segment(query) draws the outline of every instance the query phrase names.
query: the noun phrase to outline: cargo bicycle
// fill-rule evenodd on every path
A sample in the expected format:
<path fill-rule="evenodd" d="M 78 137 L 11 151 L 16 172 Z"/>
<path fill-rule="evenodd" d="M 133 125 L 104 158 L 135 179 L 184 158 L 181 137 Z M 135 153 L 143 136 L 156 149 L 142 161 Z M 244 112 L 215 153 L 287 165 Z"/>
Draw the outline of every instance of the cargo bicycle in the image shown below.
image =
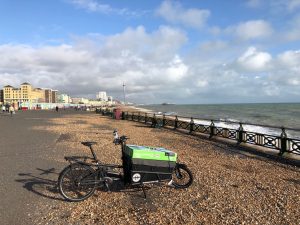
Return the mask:
<path fill-rule="evenodd" d="M 101 163 L 93 149 L 93 145 L 98 144 L 95 142 L 80 142 L 85 146 L 89 147 L 93 157 L 66 156 L 65 160 L 71 164 L 60 172 L 58 180 L 58 185 L 60 193 L 66 200 L 76 202 L 84 200 L 90 197 L 95 191 L 97 187 L 103 187 L 110 191 L 110 185 L 117 181 L 122 181 L 125 187 L 141 187 L 146 199 L 146 192 L 144 184 L 156 182 L 168 182 L 168 185 L 177 188 L 188 188 L 193 182 L 193 175 L 186 165 L 177 162 L 177 155 L 176 153 L 163 148 L 158 148 L 133 145 L 127 145 L 126 142 L 129 138 L 125 136 L 119 136 L 115 129 L 113 143 L 117 145 L 121 145 L 122 155 L 122 165 L 108 164 Z"/>

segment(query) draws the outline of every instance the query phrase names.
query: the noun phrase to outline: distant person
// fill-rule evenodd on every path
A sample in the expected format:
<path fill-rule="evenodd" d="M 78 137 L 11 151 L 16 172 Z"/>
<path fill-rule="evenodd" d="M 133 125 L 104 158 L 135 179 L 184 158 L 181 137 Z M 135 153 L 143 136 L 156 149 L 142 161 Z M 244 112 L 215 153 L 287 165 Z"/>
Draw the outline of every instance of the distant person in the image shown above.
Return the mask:
<path fill-rule="evenodd" d="M 56 106 L 56 112 L 58 112 L 59 108 L 60 107 Z"/>
<path fill-rule="evenodd" d="M 6 108 L 3 104 L 2 109 L 3 114 L 6 110 Z"/>
<path fill-rule="evenodd" d="M 9 111 L 11 115 L 11 117 L 14 113 L 14 107 L 12 105 L 9 107 Z"/>

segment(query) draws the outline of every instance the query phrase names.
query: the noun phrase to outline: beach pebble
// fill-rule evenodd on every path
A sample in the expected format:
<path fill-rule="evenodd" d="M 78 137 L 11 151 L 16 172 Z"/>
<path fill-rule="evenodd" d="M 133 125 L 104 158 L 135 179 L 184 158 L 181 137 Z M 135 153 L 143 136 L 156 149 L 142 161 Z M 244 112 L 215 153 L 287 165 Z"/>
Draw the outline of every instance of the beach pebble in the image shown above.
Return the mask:
<path fill-rule="evenodd" d="M 180 190 L 164 186 L 150 185 L 147 191 L 148 199 L 143 199 L 142 191 L 132 190 L 105 192 L 99 189 L 93 196 L 82 202 L 77 203 L 61 202 L 55 201 L 55 205 L 49 214 L 49 207 L 40 206 L 41 217 L 37 218 L 36 224 L 46 224 L 41 221 L 51 221 L 55 224 L 300 224 L 300 191 L 299 187 L 300 177 L 299 168 L 281 164 L 267 159 L 261 159 L 256 156 L 239 154 L 232 146 L 166 129 L 155 129 L 140 123 L 128 121 L 116 120 L 96 114 L 78 114 L 49 120 L 52 126 L 35 128 L 56 133 L 58 137 L 57 148 L 68 149 L 70 155 L 90 155 L 89 149 L 80 144 L 80 142 L 91 140 L 99 143 L 94 148 L 101 162 L 121 164 L 121 153 L 120 146 L 113 145 L 113 131 L 116 127 L 120 135 L 125 135 L 129 137 L 128 143 L 149 146 L 163 147 L 178 153 L 179 161 L 187 164 L 194 176 L 194 183 L 190 188 Z M 55 156 L 51 159 L 63 162 L 63 155 Z M 61 198 L 58 192 L 52 193 L 53 197 Z"/>

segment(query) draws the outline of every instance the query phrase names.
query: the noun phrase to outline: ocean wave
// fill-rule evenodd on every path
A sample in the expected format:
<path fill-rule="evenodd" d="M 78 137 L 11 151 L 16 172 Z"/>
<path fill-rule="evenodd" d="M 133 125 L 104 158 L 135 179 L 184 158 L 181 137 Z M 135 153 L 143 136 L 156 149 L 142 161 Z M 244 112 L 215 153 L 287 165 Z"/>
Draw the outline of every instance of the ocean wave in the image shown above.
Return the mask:
<path fill-rule="evenodd" d="M 253 125 L 247 124 L 248 119 L 250 122 L 252 118 L 244 117 L 244 122 L 243 120 L 242 124 L 244 131 L 263 134 L 276 136 L 280 136 L 282 131 L 280 127 L 276 128 L 269 127 L 262 124 L 260 125 Z M 215 126 L 225 128 L 237 130 L 239 127 L 240 120 L 231 118 L 224 117 L 221 117 L 217 118 L 212 118 L 214 122 Z M 175 119 L 175 115 L 178 115 L 180 121 L 190 122 L 191 119 L 187 117 L 181 117 L 178 112 L 172 111 L 152 111 L 151 109 L 147 109 L 139 107 L 143 111 L 149 113 L 154 113 L 158 116 L 160 116 L 165 115 Z M 203 119 L 199 119 L 195 118 L 194 123 L 208 126 L 211 125 L 211 120 L 208 115 L 208 118 L 204 117 Z M 293 138 L 300 139 L 300 131 L 297 131 L 286 129 L 286 134 L 287 132 L 288 137 Z M 294 124 L 298 124 L 299 122 L 297 118 Z M 203 113 L 202 116 L 206 116 Z M 272 124 L 276 124 L 275 122 Z"/>
<path fill-rule="evenodd" d="M 269 135 L 280 136 L 281 134 L 281 129 L 270 128 L 261 126 L 257 126 L 253 125 L 242 124 L 243 128 L 243 130 L 249 132 L 265 134 Z M 240 126 L 237 120 L 229 119 L 228 121 L 228 119 L 224 121 L 214 121 L 214 125 L 217 127 L 220 127 L 230 129 L 238 130 Z M 203 120 L 195 119 L 194 122 L 195 124 L 199 124 L 209 126 L 211 125 L 211 121 L 207 120 Z M 184 118 L 186 119 L 181 119 L 183 118 L 179 119 L 186 122 L 190 122 L 190 119 Z"/>

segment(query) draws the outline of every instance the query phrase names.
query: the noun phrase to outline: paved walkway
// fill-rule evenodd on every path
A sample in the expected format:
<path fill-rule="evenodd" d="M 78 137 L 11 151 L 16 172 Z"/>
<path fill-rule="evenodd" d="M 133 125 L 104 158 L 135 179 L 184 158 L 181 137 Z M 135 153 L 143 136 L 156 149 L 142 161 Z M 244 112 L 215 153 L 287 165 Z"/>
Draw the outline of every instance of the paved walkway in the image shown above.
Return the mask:
<path fill-rule="evenodd" d="M 58 138 L 57 134 L 31 129 L 35 126 L 43 126 L 48 125 L 48 119 L 62 116 L 66 114 L 81 113 L 86 112 L 62 111 L 57 113 L 53 111 L 29 111 L 25 112 L 19 112 L 11 117 L 10 115 L 0 113 L 0 127 L 1 131 L 0 140 L 0 169 L 1 173 L 0 180 L 0 225 L 33 224 L 33 217 L 38 203 L 50 205 L 56 204 L 52 196 L 45 196 L 41 190 L 45 188 L 51 191 L 56 192 L 55 186 L 57 181 L 58 173 L 65 165 L 54 160 L 52 156 L 63 158 L 64 154 L 61 150 L 56 149 L 55 144 Z"/>

